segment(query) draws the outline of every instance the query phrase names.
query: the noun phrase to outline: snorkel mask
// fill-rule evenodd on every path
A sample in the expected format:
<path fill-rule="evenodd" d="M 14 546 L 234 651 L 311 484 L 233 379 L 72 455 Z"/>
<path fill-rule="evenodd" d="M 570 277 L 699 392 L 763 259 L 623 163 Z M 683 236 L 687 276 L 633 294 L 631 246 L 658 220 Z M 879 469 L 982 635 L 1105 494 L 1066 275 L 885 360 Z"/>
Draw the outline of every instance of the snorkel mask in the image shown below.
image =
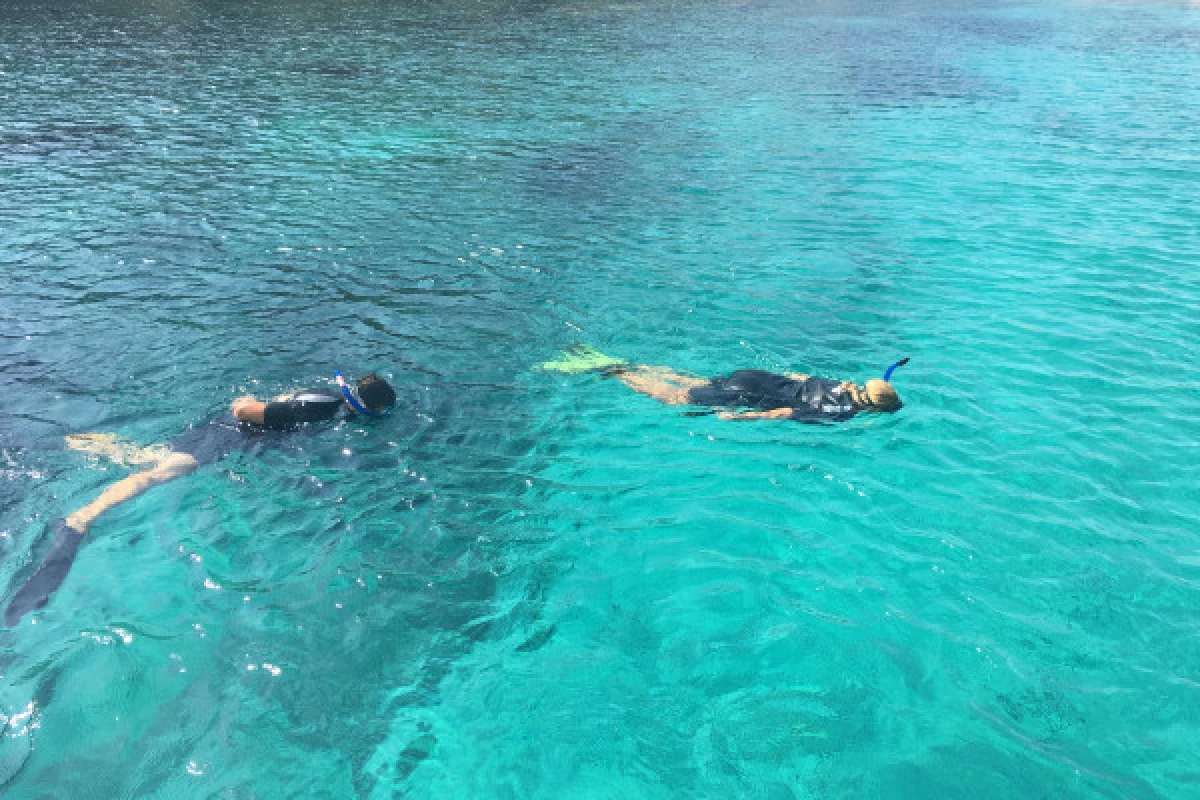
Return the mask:
<path fill-rule="evenodd" d="M 390 406 L 381 412 L 375 412 L 368 410 L 365 406 L 354 394 L 345 380 L 340 371 L 335 371 L 334 376 L 335 380 L 339 386 L 346 401 L 354 411 L 365 416 L 378 419 L 388 416 L 392 411 L 395 406 Z"/>
<path fill-rule="evenodd" d="M 908 363 L 910 359 L 906 357 L 890 365 L 885 371 L 882 381 L 886 387 L 886 391 L 894 401 L 877 402 L 871 395 L 867 388 L 870 384 L 878 382 L 877 378 L 867 381 L 863 386 L 855 388 L 855 401 L 859 407 L 871 411 L 880 411 L 893 412 L 904 406 L 890 384 L 891 377 L 896 369 Z"/>

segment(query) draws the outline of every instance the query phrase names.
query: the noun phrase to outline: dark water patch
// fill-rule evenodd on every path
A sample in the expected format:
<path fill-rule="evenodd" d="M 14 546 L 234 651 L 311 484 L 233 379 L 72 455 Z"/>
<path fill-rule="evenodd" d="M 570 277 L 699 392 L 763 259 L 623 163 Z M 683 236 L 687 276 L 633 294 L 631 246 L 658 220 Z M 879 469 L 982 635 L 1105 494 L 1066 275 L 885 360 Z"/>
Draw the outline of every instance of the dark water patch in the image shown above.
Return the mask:
<path fill-rule="evenodd" d="M 944 28 L 949 39 L 957 46 L 963 46 L 962 39 L 977 39 L 992 44 L 1020 47 L 1045 43 L 1054 40 L 1055 30 L 1050 21 L 1044 18 L 1021 17 L 1010 14 L 981 12 L 963 8 L 957 13 L 932 16 L 925 19 L 932 29 Z"/>
<path fill-rule="evenodd" d="M 123 125 L 81 121 L 74 121 L 40 126 L 7 126 L 0 130 L 0 159 L 20 162 L 33 158 L 60 158 L 64 157 L 89 158 L 108 156 L 137 145 L 137 134 L 134 129 Z"/>

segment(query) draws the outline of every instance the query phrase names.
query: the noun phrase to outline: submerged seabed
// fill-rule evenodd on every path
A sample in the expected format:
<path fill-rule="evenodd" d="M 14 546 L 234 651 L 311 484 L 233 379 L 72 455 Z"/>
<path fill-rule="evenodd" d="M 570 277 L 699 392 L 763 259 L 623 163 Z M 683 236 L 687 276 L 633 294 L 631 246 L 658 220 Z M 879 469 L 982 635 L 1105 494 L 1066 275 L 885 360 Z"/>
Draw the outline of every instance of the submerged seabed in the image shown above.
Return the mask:
<path fill-rule="evenodd" d="M 341 425 L 277 450 L 237 455 L 102 518 L 52 605 L 0 639 L 0 779 L 5 797 L 867 798 L 1179 798 L 1200 795 L 1200 525 L 1200 278 L 1200 10 L 1183 3 L 887 3 L 4 3 L 0 31 L 0 582 L 9 593 L 44 547 L 43 527 L 126 472 L 55 448 L 63 433 L 95 430 L 161 442 L 248 391 L 269 394 L 374 367 L 401 387 L 403 409 L 383 425 Z M 863 380 L 903 354 L 901 415 L 826 428 L 683 417 L 598 377 L 539 374 L 530 366 L 578 340 L 635 360 L 715 373 L 752 365 Z"/>

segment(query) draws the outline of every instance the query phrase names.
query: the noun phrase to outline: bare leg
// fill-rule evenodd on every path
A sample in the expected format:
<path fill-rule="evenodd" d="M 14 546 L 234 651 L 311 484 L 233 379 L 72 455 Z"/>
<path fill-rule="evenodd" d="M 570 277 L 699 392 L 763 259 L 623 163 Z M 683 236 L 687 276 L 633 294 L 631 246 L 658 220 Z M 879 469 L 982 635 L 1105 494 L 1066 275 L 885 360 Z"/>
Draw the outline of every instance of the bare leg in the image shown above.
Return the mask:
<path fill-rule="evenodd" d="M 647 374 L 676 384 L 686 388 L 694 388 L 710 384 L 710 379 L 693 373 L 686 373 L 667 367 L 642 365 L 640 369 L 645 370 Z"/>
<path fill-rule="evenodd" d="M 69 449 L 83 452 L 95 457 L 101 457 L 124 466 L 153 466 L 159 464 L 171 453 L 165 445 L 153 445 L 146 448 L 108 433 L 70 434 L 64 438 L 65 446 Z"/>
<path fill-rule="evenodd" d="M 644 394 L 669 405 L 684 405 L 689 403 L 688 390 L 709 383 L 704 379 L 682 374 L 666 367 L 633 366 L 616 373 L 615 377 L 634 391 Z"/>
<path fill-rule="evenodd" d="M 5 622 L 11 627 L 17 625 L 25 614 L 43 607 L 65 579 L 73 563 L 81 540 L 92 523 L 99 515 L 121 503 L 138 496 L 154 486 L 191 473 L 199 465 L 194 458 L 186 454 L 174 453 L 169 455 L 154 468 L 128 477 L 110 486 L 96 500 L 56 524 L 54 542 L 46 559 L 17 592 L 5 612 Z"/>
<path fill-rule="evenodd" d="M 197 468 L 198 464 L 192 456 L 181 453 L 172 453 L 166 457 L 152 469 L 127 477 L 108 487 L 102 494 L 89 504 L 67 516 L 67 525 L 83 535 L 98 516 L 116 506 L 140 495 L 155 486 L 189 474 Z"/>

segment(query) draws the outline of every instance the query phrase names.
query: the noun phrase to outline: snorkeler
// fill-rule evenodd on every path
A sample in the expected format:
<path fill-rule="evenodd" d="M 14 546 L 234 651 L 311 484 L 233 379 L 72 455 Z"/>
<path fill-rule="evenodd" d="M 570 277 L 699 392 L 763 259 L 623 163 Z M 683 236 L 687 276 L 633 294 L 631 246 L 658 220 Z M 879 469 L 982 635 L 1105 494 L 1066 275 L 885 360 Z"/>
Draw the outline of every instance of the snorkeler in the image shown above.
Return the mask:
<path fill-rule="evenodd" d="M 823 379 L 795 373 L 779 374 L 763 370 L 739 370 L 727 375 L 710 379 L 684 374 L 670 368 L 636 365 L 604 355 L 587 346 L 577 345 L 567 350 L 562 359 L 542 364 L 543 369 L 569 373 L 596 372 L 616 378 L 631 389 L 669 405 L 696 405 L 710 407 L 709 411 L 687 412 L 695 416 L 712 413 L 725 420 L 749 420 L 772 419 L 812 423 L 845 421 L 861 412 L 894 412 L 903 407 L 898 395 L 889 382 L 894 370 L 908 362 L 907 358 L 890 366 L 882 379 L 870 379 L 860 386 L 852 382 Z"/>
<path fill-rule="evenodd" d="M 100 515 L 158 485 L 190 474 L 202 465 L 213 463 L 265 431 L 292 431 L 310 423 L 332 420 L 343 409 L 347 416 L 362 415 L 376 418 L 386 416 L 393 407 L 397 396 L 389 383 L 372 373 L 358 380 L 353 392 L 339 372 L 334 374 L 338 389 L 328 387 L 304 390 L 265 402 L 248 395 L 233 400 L 228 413 L 221 414 L 164 445 L 141 448 L 106 434 L 80 434 L 66 437 L 66 447 L 104 456 L 128 465 L 152 465 L 148 469 L 125 478 L 108 487 L 95 500 L 54 523 L 54 542 L 47 558 L 17 592 L 6 610 L 5 621 L 11 628 L 27 613 L 43 607 L 66 577 L 84 535 Z"/>

